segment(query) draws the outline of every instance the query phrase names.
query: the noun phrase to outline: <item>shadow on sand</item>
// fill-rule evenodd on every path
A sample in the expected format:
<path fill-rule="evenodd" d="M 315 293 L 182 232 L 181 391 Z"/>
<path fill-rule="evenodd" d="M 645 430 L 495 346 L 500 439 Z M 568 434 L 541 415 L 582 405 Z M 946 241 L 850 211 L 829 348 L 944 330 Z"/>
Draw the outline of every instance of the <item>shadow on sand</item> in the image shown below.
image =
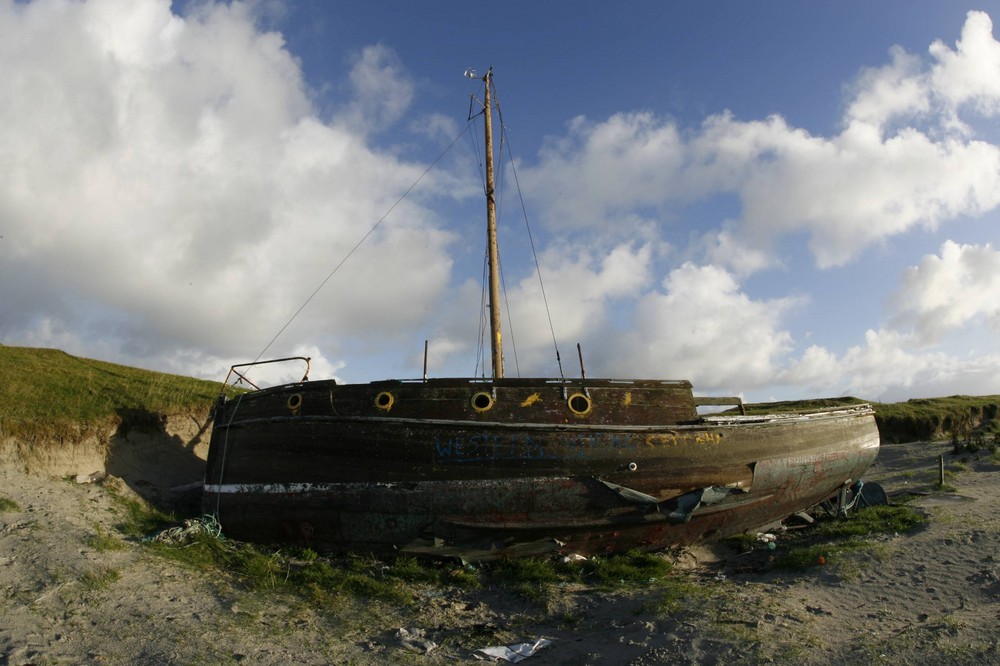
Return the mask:
<path fill-rule="evenodd" d="M 122 408 L 117 411 L 122 422 L 111 439 L 106 464 L 106 473 L 120 478 L 138 495 L 157 508 L 189 515 L 197 514 L 212 422 L 211 412 L 200 416 L 190 415 L 171 417 L 168 430 L 168 417 L 141 409 Z"/>

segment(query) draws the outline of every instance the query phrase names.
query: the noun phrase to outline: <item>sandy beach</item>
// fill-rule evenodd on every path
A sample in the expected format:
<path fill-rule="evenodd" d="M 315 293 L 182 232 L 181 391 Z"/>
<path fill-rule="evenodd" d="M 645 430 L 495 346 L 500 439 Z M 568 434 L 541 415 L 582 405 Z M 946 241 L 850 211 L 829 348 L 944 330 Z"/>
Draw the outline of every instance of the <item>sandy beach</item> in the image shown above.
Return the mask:
<path fill-rule="evenodd" d="M 873 539 L 874 547 L 801 572 L 777 570 L 727 548 L 703 546 L 668 555 L 701 592 L 681 600 L 673 612 L 656 611 L 659 588 L 605 591 L 578 584 L 559 586 L 545 603 L 530 602 L 492 585 L 474 591 L 415 586 L 416 604 L 402 607 L 364 599 L 346 599 L 332 607 L 317 607 L 290 595 L 246 591 L 232 578 L 200 572 L 151 552 L 143 544 L 123 541 L 120 550 L 101 547 L 100 537 L 116 537 L 119 508 L 106 487 L 47 474 L 8 457 L 0 471 L 0 496 L 17 504 L 0 513 L 0 664 L 215 663 L 267 664 L 504 663 L 477 650 L 486 646 L 550 640 L 524 664 L 596 664 L 877 663 L 974 664 L 1000 662 L 997 632 L 1000 594 L 1000 464 L 989 452 L 952 456 L 949 443 L 885 444 L 865 480 L 881 482 L 889 493 L 916 493 L 912 503 L 931 518 L 928 526 L 913 533 Z M 945 455 L 952 493 L 932 492 L 941 453 Z"/>

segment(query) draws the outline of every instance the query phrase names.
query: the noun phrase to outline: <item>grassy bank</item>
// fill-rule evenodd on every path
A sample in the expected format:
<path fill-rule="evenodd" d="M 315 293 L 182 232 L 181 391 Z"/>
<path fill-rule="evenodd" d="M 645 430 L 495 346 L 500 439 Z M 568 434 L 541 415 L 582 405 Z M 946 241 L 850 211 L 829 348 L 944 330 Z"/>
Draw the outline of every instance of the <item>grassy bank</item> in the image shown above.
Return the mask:
<path fill-rule="evenodd" d="M 190 412 L 201 413 L 210 408 L 219 392 L 220 383 L 135 368 L 73 356 L 59 350 L 0 346 L 0 434 L 33 440 L 48 437 L 59 438 L 124 421 L 146 418 L 151 414 L 162 415 Z"/>
<path fill-rule="evenodd" d="M 876 404 L 876 415 L 883 441 L 896 442 L 948 439 L 965 440 L 977 434 L 991 436 L 1000 431 L 1000 422 L 997 418 L 1000 407 L 1000 395 L 982 396 L 957 396 L 923 399 L 912 399 L 905 402 Z"/>

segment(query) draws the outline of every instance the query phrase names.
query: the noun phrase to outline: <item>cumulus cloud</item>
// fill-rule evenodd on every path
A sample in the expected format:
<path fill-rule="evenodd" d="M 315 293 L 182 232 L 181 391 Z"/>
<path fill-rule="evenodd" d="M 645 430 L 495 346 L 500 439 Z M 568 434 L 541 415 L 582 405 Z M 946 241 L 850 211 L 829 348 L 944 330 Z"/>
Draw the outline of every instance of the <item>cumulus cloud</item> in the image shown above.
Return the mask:
<path fill-rule="evenodd" d="M 43 341 L 77 352 L 95 334 L 101 341 L 85 351 L 98 355 L 103 345 L 116 351 L 109 357 L 159 367 L 191 362 L 177 371 L 218 373 L 217 360 L 233 354 L 250 359 L 424 169 L 373 149 L 363 136 L 397 119 L 410 96 L 381 94 L 385 84 L 407 91 L 403 69 L 388 50 L 375 46 L 361 53 L 351 76 L 356 95 L 343 103 L 344 113 L 326 124 L 316 116 L 298 65 L 277 33 L 258 30 L 251 7 L 244 4 L 200 4 L 185 18 L 173 14 L 168 0 L 93 0 L 89 2 L 0 3 L 0 57 L 5 73 L 0 82 L 0 225 L 0 280 L 30 286 L 3 294 L 0 329 L 5 340 Z M 421 206 L 407 201 L 373 236 L 362 260 L 345 266 L 342 289 L 326 291 L 296 324 L 305 337 L 321 341 L 424 318 L 427 304 L 446 284 L 451 264 L 445 250 L 452 239 Z M 338 362 L 323 360 L 316 367 L 334 369 Z"/>
<path fill-rule="evenodd" d="M 986 320 L 996 332 L 1000 332 L 1000 253 L 989 245 L 962 245 L 949 240 L 942 245 L 939 255 L 928 255 L 916 266 L 909 268 L 903 276 L 900 287 L 891 299 L 896 315 L 894 319 L 896 326 L 913 325 L 918 340 L 925 344 L 937 342 L 947 333 L 961 327 L 978 318 Z"/>
<path fill-rule="evenodd" d="M 840 356 L 822 347 L 811 347 L 776 377 L 777 382 L 801 387 L 805 386 L 820 394 L 851 395 L 869 400 L 898 401 L 913 397 L 929 397 L 959 394 L 983 395 L 996 392 L 996 377 L 1000 369 L 1000 354 L 969 356 L 955 355 L 941 351 L 921 349 L 909 334 L 890 329 L 871 329 L 865 332 L 863 343 L 851 346 Z"/>
<path fill-rule="evenodd" d="M 557 229 L 590 229 L 606 227 L 607 218 L 645 206 L 661 206 L 671 194 L 679 194 L 674 181 L 683 161 L 683 143 L 676 125 L 658 119 L 650 112 L 618 113 L 603 122 L 592 122 L 581 116 L 569 121 L 565 137 L 550 138 L 540 151 L 538 165 L 523 167 L 525 189 L 529 195 L 534 194 L 550 224 Z"/>
<path fill-rule="evenodd" d="M 931 65 L 895 46 L 888 66 L 863 70 L 852 88 L 841 132 L 826 137 L 790 126 L 781 116 L 745 121 L 725 112 L 708 117 L 696 131 L 684 131 L 674 120 L 655 117 L 651 112 L 619 113 L 601 122 L 578 117 L 568 125 L 566 137 L 550 140 L 525 178 L 552 228 L 598 229 L 612 221 L 620 233 L 627 233 L 627 213 L 654 212 L 665 228 L 671 221 L 690 226 L 721 225 L 723 220 L 688 219 L 684 208 L 693 201 L 722 194 L 738 196 L 741 209 L 737 217 L 725 220 L 727 236 L 749 246 L 739 271 L 765 267 L 760 255 L 782 236 L 804 233 L 819 268 L 837 267 L 856 259 L 865 250 L 916 227 L 934 228 L 943 222 L 981 214 L 1000 206 L 1000 146 L 953 131 L 960 110 L 992 118 L 1000 107 L 1000 44 L 992 36 L 989 16 L 971 11 L 955 50 L 938 41 L 929 50 L 936 62 Z"/>
<path fill-rule="evenodd" d="M 384 128 L 397 122 L 403 115 L 413 100 L 413 86 L 395 52 L 383 45 L 365 47 L 355 60 L 350 75 L 354 94 L 345 112 L 340 116 L 339 121 L 345 123 L 353 130 L 363 133 Z"/>
<path fill-rule="evenodd" d="M 773 378 L 784 355 L 791 349 L 791 335 L 781 328 L 782 315 L 797 303 L 795 299 L 754 300 L 744 293 L 733 275 L 721 268 L 687 263 L 669 273 L 660 290 L 652 291 L 639 298 L 631 331 L 618 340 L 609 342 L 617 352 L 612 364 L 640 377 L 671 377 L 692 379 L 700 390 L 717 390 L 759 386 Z"/>
<path fill-rule="evenodd" d="M 992 36 L 993 25 L 990 17 L 985 12 L 973 11 L 968 13 L 967 20 L 954 50 L 939 40 L 930 45 L 929 52 L 937 61 L 931 73 L 932 89 L 954 109 L 967 104 L 973 106 L 978 113 L 987 116 L 993 116 L 1000 112 L 1000 44 Z"/>
<path fill-rule="evenodd" d="M 855 122 L 874 127 L 882 127 L 889 119 L 901 116 L 913 117 L 928 113 L 930 109 L 929 88 L 922 61 L 917 55 L 908 53 L 898 45 L 890 49 L 891 64 L 876 68 L 865 68 L 854 83 L 854 96 L 848 106 L 845 116 L 845 124 L 849 125 Z"/>
<path fill-rule="evenodd" d="M 591 246 L 555 247 L 540 255 L 540 264 L 544 266 L 541 284 L 536 276 L 526 277 L 509 293 L 513 339 L 518 346 L 522 369 L 529 372 L 543 369 L 551 373 L 554 368 L 553 333 L 557 343 L 582 343 L 585 348 L 594 347 L 598 352 L 610 342 L 607 337 L 615 302 L 623 300 L 627 302 L 640 294 L 649 285 L 654 248 L 648 244 L 620 243 L 606 252 L 598 252 Z M 550 314 L 554 330 L 549 328 Z M 544 285 L 545 297 L 541 294 Z"/>

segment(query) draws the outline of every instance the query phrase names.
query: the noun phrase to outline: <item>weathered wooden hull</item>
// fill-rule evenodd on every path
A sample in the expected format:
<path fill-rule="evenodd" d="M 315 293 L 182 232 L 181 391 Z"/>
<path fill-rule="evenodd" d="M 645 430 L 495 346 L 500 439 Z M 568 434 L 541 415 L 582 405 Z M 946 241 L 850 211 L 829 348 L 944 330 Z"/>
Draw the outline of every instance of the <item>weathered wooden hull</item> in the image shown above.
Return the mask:
<path fill-rule="evenodd" d="M 243 540 L 296 544 L 322 551 L 351 549 L 385 553 L 408 551 L 479 559 L 556 550 L 586 554 L 613 552 L 632 548 L 655 549 L 739 533 L 779 519 L 821 501 L 861 476 L 877 455 L 879 440 L 871 408 L 864 406 L 797 415 L 699 417 L 688 382 L 577 380 L 575 384 L 542 380 L 432 380 L 428 382 L 382 382 L 360 386 L 310 381 L 244 394 L 218 405 L 204 492 L 204 511 L 217 515 L 226 535 Z"/>

